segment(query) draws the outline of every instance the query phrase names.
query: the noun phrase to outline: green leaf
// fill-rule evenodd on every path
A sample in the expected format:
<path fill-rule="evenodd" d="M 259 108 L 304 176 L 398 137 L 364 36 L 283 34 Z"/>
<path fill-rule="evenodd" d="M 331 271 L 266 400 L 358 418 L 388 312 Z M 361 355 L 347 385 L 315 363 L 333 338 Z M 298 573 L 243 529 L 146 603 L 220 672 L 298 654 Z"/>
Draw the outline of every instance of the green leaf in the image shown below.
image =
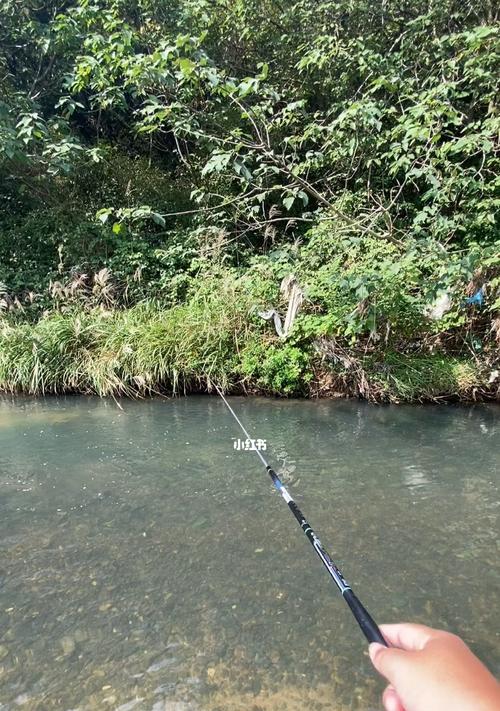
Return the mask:
<path fill-rule="evenodd" d="M 236 158 L 234 161 L 234 168 L 237 175 L 241 175 L 245 180 L 249 181 L 252 179 L 252 175 L 250 171 L 245 164 L 241 159 Z"/>
<path fill-rule="evenodd" d="M 261 70 L 259 78 L 262 80 L 266 80 L 268 77 L 269 71 L 269 67 L 268 63 L 264 62 L 261 62 L 256 66 Z"/>
<path fill-rule="evenodd" d="M 154 222 L 162 227 L 166 227 L 166 222 L 164 217 L 160 214 L 152 211 L 151 216 Z"/>
<path fill-rule="evenodd" d="M 213 172 L 220 172 L 227 166 L 230 161 L 232 157 L 232 153 L 227 152 L 217 152 L 212 155 L 201 171 L 201 175 L 204 176 Z"/>
<path fill-rule="evenodd" d="M 308 194 L 301 190 L 301 191 L 298 192 L 298 197 L 301 198 L 302 201 L 305 208 L 307 206 L 309 202 L 309 198 Z"/>
<path fill-rule="evenodd" d="M 105 224 L 108 220 L 111 214 L 112 214 L 112 210 L 109 208 L 104 208 L 99 210 L 96 214 L 97 219 L 103 224 Z"/>
<path fill-rule="evenodd" d="M 192 75 L 197 65 L 191 60 L 187 58 L 181 58 L 178 62 L 179 67 L 182 73 L 186 78 Z"/>

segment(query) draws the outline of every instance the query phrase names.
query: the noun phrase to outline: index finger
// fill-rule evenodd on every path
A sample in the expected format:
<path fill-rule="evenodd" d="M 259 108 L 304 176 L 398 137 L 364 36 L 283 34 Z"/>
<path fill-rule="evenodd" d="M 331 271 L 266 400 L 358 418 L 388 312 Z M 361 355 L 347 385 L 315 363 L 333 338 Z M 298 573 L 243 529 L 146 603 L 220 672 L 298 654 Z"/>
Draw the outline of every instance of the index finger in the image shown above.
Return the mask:
<path fill-rule="evenodd" d="M 423 649 L 428 642 L 436 636 L 436 630 L 424 625 L 409 623 L 402 623 L 398 624 L 390 624 L 380 625 L 380 629 L 384 637 L 390 646 L 410 651 L 417 651 Z"/>

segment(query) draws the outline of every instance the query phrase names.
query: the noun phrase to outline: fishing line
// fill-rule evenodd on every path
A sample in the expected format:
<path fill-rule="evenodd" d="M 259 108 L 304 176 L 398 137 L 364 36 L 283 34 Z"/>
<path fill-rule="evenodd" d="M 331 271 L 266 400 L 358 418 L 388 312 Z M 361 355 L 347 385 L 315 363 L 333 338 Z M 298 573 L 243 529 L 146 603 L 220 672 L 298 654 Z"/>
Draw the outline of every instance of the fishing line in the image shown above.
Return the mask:
<path fill-rule="evenodd" d="M 357 597 L 339 569 L 335 564 L 282 482 L 277 474 L 268 463 L 259 449 L 253 448 L 271 478 L 274 485 L 286 503 L 313 547 L 346 602 L 359 625 L 368 642 L 376 642 L 387 645 L 376 623 Z M 218 393 L 247 439 L 251 440 L 249 434 L 218 386 L 214 384 Z"/>

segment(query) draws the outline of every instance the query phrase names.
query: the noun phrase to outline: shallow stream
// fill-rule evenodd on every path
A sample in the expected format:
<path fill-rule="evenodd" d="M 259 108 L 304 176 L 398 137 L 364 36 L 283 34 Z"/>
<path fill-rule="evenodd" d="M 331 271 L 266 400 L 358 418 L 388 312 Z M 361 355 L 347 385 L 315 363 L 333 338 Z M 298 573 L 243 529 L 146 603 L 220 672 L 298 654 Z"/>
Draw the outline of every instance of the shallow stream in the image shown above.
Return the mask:
<path fill-rule="evenodd" d="M 235 711 L 373 711 L 380 708 L 381 681 L 372 673 L 361 633 L 283 501 L 274 490 L 254 452 L 234 450 L 234 440 L 241 436 L 220 399 L 195 395 L 184 399 L 116 402 L 83 397 L 0 400 L 0 710 Z M 231 398 L 231 402 L 251 433 L 268 441 L 266 455 L 277 469 L 332 556 L 377 621 L 416 620 L 460 633 L 495 673 L 499 673 L 499 636 L 500 562 L 499 557 L 500 409 L 494 406 L 378 407 L 352 401 L 307 401 Z"/>

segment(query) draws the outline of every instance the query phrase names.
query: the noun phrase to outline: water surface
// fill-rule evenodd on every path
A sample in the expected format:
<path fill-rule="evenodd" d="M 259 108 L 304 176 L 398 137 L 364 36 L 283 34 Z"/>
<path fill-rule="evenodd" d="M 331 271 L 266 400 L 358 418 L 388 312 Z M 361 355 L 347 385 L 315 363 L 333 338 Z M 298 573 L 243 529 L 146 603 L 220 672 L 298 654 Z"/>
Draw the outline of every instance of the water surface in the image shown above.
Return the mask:
<path fill-rule="evenodd" d="M 116 403 L 89 398 L 0 400 L 0 711 L 30 710 L 213 711 L 378 710 L 382 682 L 372 673 L 361 633 L 306 540 L 253 453 L 234 451 L 232 441 L 240 435 L 220 400 L 197 395 L 184 399 Z M 500 409 L 494 407 L 378 407 L 346 401 L 313 402 L 234 398 L 230 400 L 251 432 L 268 440 L 268 456 L 363 602 L 380 622 L 410 619 L 459 632 L 497 674 L 500 573 L 498 533 Z"/>

